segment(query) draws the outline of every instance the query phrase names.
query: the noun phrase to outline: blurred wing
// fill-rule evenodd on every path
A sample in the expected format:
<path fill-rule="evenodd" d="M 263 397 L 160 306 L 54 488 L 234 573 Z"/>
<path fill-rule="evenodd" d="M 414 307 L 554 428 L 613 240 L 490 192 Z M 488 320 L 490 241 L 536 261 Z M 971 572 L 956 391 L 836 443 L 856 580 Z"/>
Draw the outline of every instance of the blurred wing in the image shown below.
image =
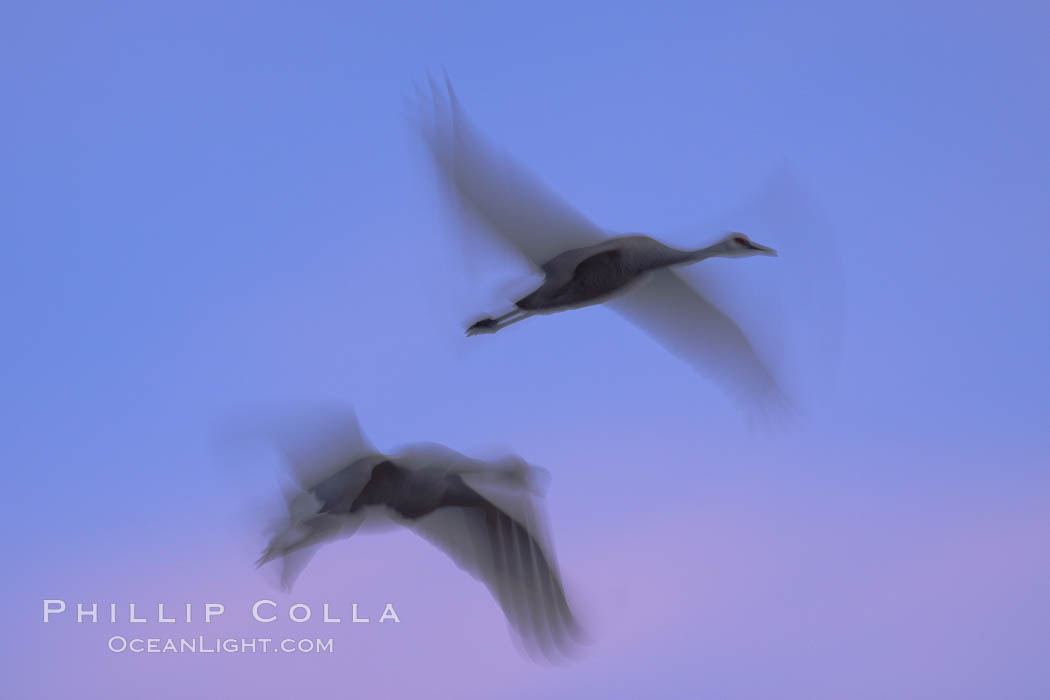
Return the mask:
<path fill-rule="evenodd" d="M 460 207 L 481 223 L 487 231 L 514 247 L 537 267 L 564 250 L 596 244 L 607 238 L 605 232 L 576 211 L 508 157 L 491 147 L 465 116 L 450 82 L 446 75 L 446 90 L 442 90 L 432 79 L 429 85 L 431 94 L 429 118 L 425 97 L 419 95 L 423 135 L 438 167 L 453 192 Z"/>
<path fill-rule="evenodd" d="M 834 386 L 839 368 L 842 327 L 845 314 L 845 289 L 838 237 L 832 224 L 825 217 L 815 195 L 785 164 L 767 181 L 757 197 L 741 206 L 745 219 L 749 208 L 758 225 L 763 225 L 772 233 L 777 232 L 782 250 L 793 250 L 790 256 L 781 257 L 783 282 L 776 291 L 785 315 L 795 333 L 795 370 L 801 373 L 806 385 L 825 383 L 826 389 Z"/>
<path fill-rule="evenodd" d="M 300 541 L 280 558 L 280 588 L 286 592 L 291 590 L 302 572 L 321 548 L 332 541 L 349 537 L 357 530 L 362 521 L 360 517 L 342 515 L 324 514 L 315 517 L 306 522 L 300 524 Z"/>
<path fill-rule="evenodd" d="M 581 631 L 571 611 L 556 566 L 539 541 L 524 524 L 483 498 L 479 506 L 442 508 L 411 525 L 417 533 L 441 549 L 461 568 L 485 584 L 499 604 L 511 627 L 530 653 L 538 652 L 551 661 L 571 654 L 581 638 Z"/>
<path fill-rule="evenodd" d="M 680 240 L 695 240 L 711 230 L 744 231 L 755 240 L 780 250 L 774 265 L 715 265 L 702 267 L 702 292 L 714 303 L 739 304 L 741 309 L 763 309 L 763 324 L 755 329 L 762 334 L 752 338 L 764 350 L 775 351 L 779 381 L 791 380 L 792 400 L 814 398 L 813 391 L 833 388 L 838 370 L 846 298 L 838 236 L 815 195 L 788 164 L 784 162 L 754 192 L 718 217 L 679 232 Z M 694 267 L 685 277 L 694 285 L 701 273 Z"/>
<path fill-rule="evenodd" d="M 341 403 L 329 403 L 253 410 L 230 421 L 225 432 L 241 439 L 261 440 L 272 444 L 280 454 L 293 478 L 302 489 L 309 489 L 337 473 L 357 458 L 374 451 L 361 429 L 352 406 Z"/>
<path fill-rule="evenodd" d="M 607 305 L 652 337 L 655 341 L 711 379 L 733 397 L 747 404 L 773 399 L 783 400 L 783 396 L 773 376 L 756 353 L 750 342 L 736 323 L 705 299 L 673 271 L 660 270 L 633 292 L 611 300 Z"/>

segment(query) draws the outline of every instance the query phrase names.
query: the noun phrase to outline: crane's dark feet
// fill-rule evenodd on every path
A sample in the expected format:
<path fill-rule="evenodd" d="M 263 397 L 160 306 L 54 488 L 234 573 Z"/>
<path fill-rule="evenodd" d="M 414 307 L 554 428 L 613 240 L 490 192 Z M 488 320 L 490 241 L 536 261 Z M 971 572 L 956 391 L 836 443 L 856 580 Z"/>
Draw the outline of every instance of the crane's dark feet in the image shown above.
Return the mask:
<path fill-rule="evenodd" d="M 498 325 L 495 319 L 491 318 L 486 318 L 476 322 L 468 328 L 466 332 L 467 336 L 471 336 L 484 333 L 495 333 L 498 329 Z"/>

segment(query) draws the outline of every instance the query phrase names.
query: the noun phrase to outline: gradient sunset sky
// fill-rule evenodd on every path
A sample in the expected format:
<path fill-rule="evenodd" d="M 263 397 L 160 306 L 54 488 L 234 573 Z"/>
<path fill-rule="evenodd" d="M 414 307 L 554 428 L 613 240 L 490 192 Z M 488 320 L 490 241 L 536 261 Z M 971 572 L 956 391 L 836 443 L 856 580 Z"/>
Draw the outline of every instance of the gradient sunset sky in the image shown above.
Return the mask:
<path fill-rule="evenodd" d="M 2 350 L 5 568 L 0 698 L 462 697 L 475 698 L 1050 698 L 1050 275 L 1050 114 L 1046 3 L 672 3 L 10 2 L 0 10 L 0 190 Z M 324 549 L 289 595 L 252 564 L 263 542 L 258 511 L 277 494 L 281 465 L 264 448 L 231 455 L 215 439 L 222 422 L 245 407 L 334 400 L 352 403 L 377 447 L 434 440 L 471 455 L 510 449 L 551 472 L 548 506 L 561 569 L 593 637 L 583 657 L 559 668 L 533 664 L 517 652 L 489 592 L 410 531 L 355 538 Z M 465 321 L 498 309 L 528 273 L 522 263 L 460 235 L 404 108 L 413 83 L 445 68 L 478 128 L 598 224 L 697 248 L 737 228 L 780 251 L 780 258 L 708 261 L 686 273 L 739 319 L 789 387 L 799 409 L 787 424 L 754 427 L 714 386 L 603 307 L 528 320 L 492 337 L 464 338 Z M 334 655 L 139 655 L 106 652 L 112 634 L 272 636 L 334 637 Z M 42 599 L 93 602 L 224 602 L 228 613 L 215 625 L 41 623 Z M 374 617 L 392 601 L 400 624 L 253 624 L 248 611 L 256 600 L 358 605 Z"/>

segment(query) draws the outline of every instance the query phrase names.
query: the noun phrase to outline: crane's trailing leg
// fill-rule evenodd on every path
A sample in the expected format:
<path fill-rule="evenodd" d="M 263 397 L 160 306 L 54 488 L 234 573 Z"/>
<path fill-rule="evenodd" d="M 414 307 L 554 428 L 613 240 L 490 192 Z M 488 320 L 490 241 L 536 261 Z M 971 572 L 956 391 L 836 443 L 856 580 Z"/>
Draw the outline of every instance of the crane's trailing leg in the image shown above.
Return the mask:
<path fill-rule="evenodd" d="M 515 309 L 503 315 L 495 318 L 487 317 L 476 322 L 467 329 L 467 335 L 470 336 L 486 333 L 494 333 L 503 328 L 531 316 L 533 312 L 520 309 Z"/>

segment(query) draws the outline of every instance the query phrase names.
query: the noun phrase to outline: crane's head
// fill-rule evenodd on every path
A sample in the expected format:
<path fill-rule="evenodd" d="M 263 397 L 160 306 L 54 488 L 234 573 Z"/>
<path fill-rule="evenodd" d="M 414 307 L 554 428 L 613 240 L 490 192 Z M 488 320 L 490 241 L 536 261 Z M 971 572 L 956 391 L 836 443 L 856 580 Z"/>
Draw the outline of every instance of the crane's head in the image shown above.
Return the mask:
<path fill-rule="evenodd" d="M 738 232 L 731 232 L 715 245 L 719 248 L 717 255 L 723 257 L 741 257 L 754 255 L 777 256 L 778 254 L 776 250 L 751 241 L 746 235 Z"/>

